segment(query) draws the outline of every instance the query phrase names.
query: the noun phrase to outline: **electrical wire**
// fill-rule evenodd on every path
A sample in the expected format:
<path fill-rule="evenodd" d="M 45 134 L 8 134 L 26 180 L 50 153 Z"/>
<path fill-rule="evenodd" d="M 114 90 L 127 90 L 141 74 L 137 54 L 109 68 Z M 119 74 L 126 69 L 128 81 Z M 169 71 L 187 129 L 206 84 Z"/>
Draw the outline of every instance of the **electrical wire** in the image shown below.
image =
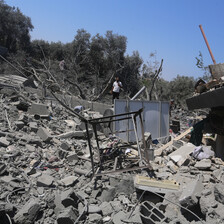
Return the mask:
<path fill-rule="evenodd" d="M 12 224 L 12 221 L 9 215 L 6 213 L 6 217 L 8 218 L 10 224 Z"/>

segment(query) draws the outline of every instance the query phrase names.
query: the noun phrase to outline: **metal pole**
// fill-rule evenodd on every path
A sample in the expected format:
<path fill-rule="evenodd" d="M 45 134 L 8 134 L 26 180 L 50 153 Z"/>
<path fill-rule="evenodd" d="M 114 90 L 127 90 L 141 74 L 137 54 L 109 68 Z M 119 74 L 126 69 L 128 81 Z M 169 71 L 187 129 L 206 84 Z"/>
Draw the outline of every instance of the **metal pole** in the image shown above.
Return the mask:
<path fill-rule="evenodd" d="M 147 87 L 143 86 L 131 99 L 131 100 L 135 100 L 145 89 Z"/>
<path fill-rule="evenodd" d="M 206 37 L 201 24 L 200 26 L 199 24 L 199 27 L 201 31 L 203 36 L 208 49 L 211 57 L 213 61 L 214 64 L 216 64 L 216 63 L 215 59 L 213 55 L 210 47 Z"/>
<path fill-rule="evenodd" d="M 142 158 L 141 149 L 140 150 L 138 135 L 137 130 L 136 117 L 135 118 L 133 114 L 132 117 L 132 119 L 134 130 L 135 135 L 138 149 L 139 157 L 140 157 L 140 161 L 142 162 Z"/>
<path fill-rule="evenodd" d="M 95 173 L 94 169 L 94 165 L 93 154 L 91 144 L 90 137 L 89 133 L 88 124 L 89 123 L 85 122 L 86 131 L 88 144 L 89 148 L 90 155 L 92 168 L 92 173 L 93 171 L 92 177 L 93 177 Z"/>

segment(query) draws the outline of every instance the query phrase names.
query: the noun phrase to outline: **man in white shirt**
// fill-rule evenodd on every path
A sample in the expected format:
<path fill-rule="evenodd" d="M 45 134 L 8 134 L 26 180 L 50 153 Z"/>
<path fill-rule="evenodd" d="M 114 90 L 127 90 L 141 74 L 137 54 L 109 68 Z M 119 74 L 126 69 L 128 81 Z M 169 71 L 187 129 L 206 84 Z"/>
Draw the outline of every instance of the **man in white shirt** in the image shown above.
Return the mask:
<path fill-rule="evenodd" d="M 119 80 L 119 78 L 117 75 L 115 78 L 115 83 L 114 81 L 112 88 L 113 100 L 112 104 L 114 101 L 114 99 L 119 99 L 120 88 L 121 89 L 122 88 L 122 84 Z"/>

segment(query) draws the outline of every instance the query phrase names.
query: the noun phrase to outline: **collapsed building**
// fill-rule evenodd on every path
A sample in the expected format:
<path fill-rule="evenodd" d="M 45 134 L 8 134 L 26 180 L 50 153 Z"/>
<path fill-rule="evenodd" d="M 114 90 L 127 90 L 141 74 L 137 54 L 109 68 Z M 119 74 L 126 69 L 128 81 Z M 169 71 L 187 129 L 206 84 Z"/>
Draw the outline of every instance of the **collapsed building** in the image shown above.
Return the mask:
<path fill-rule="evenodd" d="M 0 144 L 0 215 L 1 223 L 5 224 L 58 223 L 99 223 L 116 224 L 133 223 L 137 224 L 174 223 L 224 223 L 224 193 L 223 189 L 224 175 L 224 142 L 223 119 L 224 115 L 223 86 L 223 64 L 209 66 L 213 80 L 207 83 L 201 80 L 195 85 L 196 93 L 192 98 L 186 100 L 189 111 L 178 108 L 173 110 L 170 119 L 169 114 L 170 107 L 169 102 L 126 100 L 116 100 L 114 106 L 95 102 L 91 102 L 67 95 L 60 90 L 60 86 L 50 83 L 47 89 L 33 77 L 28 78 L 12 75 L 5 75 L 0 77 Z M 197 117 L 193 114 L 192 110 L 197 110 Z"/>

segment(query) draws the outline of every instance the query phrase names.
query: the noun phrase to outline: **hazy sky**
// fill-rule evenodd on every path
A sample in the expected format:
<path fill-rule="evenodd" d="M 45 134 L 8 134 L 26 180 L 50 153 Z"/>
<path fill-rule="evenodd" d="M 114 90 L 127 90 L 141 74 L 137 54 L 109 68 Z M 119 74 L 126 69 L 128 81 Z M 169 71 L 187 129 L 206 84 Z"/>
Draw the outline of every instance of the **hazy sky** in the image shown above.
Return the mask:
<path fill-rule="evenodd" d="M 24 14 L 30 17 L 34 26 L 34 30 L 31 34 L 32 39 L 41 39 L 49 41 L 60 41 L 64 43 L 72 41 L 78 29 L 83 28 L 93 35 L 100 33 L 101 35 L 105 34 L 107 30 L 111 30 L 115 33 L 126 36 L 128 40 L 127 47 L 127 53 L 131 55 L 133 51 L 138 50 L 142 58 L 147 61 L 151 52 L 157 52 L 157 60 L 164 58 L 163 77 L 169 80 L 177 76 L 177 74 L 198 77 L 203 73 L 195 66 L 196 62 L 195 58 L 201 50 L 204 57 L 205 65 L 213 64 L 198 26 L 201 23 L 202 25 L 217 63 L 223 63 L 224 48 L 223 44 L 224 36 L 224 0 L 62 0 L 4 0 L 8 5 L 19 7 Z"/>

